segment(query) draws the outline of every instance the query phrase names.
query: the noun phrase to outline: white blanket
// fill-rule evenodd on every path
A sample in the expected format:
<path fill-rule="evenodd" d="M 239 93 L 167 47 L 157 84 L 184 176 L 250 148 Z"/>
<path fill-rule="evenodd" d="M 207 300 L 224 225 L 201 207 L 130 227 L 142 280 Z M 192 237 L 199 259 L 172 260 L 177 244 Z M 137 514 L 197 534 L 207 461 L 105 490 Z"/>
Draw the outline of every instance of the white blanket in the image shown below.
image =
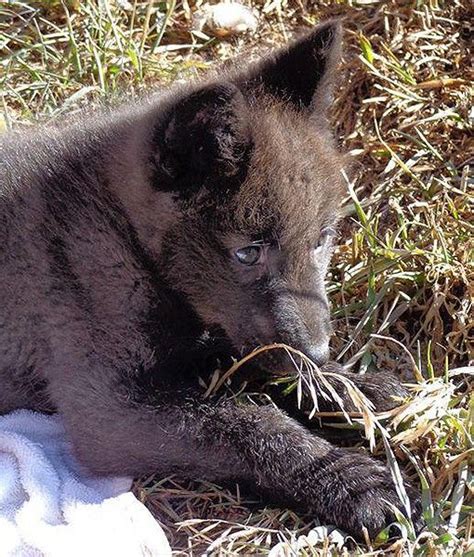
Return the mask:
<path fill-rule="evenodd" d="M 93 478 L 83 473 L 71 455 L 59 416 L 48 416 L 23 410 L 0 417 L 0 557 L 100 557 L 171 556 L 171 550 L 162 529 L 145 507 L 129 491 L 131 484 L 131 478 Z"/>

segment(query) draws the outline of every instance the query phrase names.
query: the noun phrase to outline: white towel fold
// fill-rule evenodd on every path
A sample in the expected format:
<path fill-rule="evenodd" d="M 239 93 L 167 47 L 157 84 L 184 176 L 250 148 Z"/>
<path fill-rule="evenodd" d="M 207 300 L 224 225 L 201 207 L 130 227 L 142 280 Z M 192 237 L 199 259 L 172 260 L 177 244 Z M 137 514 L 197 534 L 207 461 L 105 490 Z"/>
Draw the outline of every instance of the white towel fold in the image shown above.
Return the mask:
<path fill-rule="evenodd" d="M 60 418 L 22 410 L 0 417 L 0 557 L 100 557 L 171 556 L 171 550 L 162 529 L 145 507 L 129 491 L 132 482 L 130 478 L 93 478 L 84 473 L 71 455 L 70 449 Z"/>

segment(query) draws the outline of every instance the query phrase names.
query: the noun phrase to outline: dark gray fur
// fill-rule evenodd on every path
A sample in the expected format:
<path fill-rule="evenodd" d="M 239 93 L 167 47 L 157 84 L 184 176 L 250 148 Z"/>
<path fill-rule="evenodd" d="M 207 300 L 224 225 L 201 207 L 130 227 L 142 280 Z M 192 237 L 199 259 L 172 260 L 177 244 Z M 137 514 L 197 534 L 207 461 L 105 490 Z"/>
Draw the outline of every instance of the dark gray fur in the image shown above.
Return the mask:
<path fill-rule="evenodd" d="M 364 525 L 373 535 L 393 517 L 385 501 L 400 505 L 386 466 L 365 455 L 332 446 L 278 409 L 218 400 L 202 401 L 197 385 L 198 374 L 212 370 L 217 358 L 223 361 L 245 354 L 260 344 L 276 341 L 294 345 L 322 364 L 327 358 L 330 329 L 327 299 L 323 283 L 331 251 L 330 240 L 321 232 L 335 225 L 344 188 L 340 172 L 343 161 L 333 144 L 325 117 L 339 54 L 340 28 L 331 21 L 241 73 L 236 70 L 219 79 L 173 89 L 165 95 L 112 111 L 5 135 L 0 145 L 0 413 L 24 407 L 61 412 L 80 462 L 99 474 L 175 473 L 194 478 L 241 482 L 269 499 L 310 512 L 359 536 Z M 355 379 L 381 409 L 393 404 L 390 395 L 404 393 L 399 384 L 382 375 Z M 234 260 L 234 251 L 255 241 L 266 242 L 265 261 L 247 268 Z M 261 369 L 290 368 L 282 356 L 261 358 Z"/>

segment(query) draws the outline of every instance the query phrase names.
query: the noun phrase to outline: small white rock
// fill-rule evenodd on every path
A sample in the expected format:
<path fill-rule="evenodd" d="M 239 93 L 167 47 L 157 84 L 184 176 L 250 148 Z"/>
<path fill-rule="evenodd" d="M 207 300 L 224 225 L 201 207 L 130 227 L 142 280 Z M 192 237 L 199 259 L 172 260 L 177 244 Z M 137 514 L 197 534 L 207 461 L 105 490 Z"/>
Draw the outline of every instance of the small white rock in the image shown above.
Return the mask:
<path fill-rule="evenodd" d="M 115 0 L 118 7 L 126 11 L 132 11 L 133 9 L 133 5 L 127 0 Z"/>
<path fill-rule="evenodd" d="M 258 24 L 258 20 L 254 11 L 247 7 L 237 2 L 223 2 L 213 5 L 207 4 L 203 5 L 195 17 L 195 27 L 200 31 L 206 30 L 215 36 L 221 37 L 225 37 L 246 32 L 254 32 L 257 28 Z"/>

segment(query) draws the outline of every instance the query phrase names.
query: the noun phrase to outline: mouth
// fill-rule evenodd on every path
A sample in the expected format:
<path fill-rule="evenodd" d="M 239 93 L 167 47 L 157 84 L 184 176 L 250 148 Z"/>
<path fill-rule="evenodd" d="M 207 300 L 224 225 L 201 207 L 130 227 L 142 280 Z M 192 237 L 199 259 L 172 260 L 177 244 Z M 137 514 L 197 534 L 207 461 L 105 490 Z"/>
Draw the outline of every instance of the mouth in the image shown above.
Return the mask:
<path fill-rule="evenodd" d="M 264 372 L 279 377 L 296 376 L 303 365 L 303 358 L 297 354 L 298 352 L 285 344 L 281 343 L 264 344 L 255 342 L 250 349 L 247 345 L 242 348 L 241 353 L 241 358 L 248 358 L 249 364 L 257 367 Z"/>

